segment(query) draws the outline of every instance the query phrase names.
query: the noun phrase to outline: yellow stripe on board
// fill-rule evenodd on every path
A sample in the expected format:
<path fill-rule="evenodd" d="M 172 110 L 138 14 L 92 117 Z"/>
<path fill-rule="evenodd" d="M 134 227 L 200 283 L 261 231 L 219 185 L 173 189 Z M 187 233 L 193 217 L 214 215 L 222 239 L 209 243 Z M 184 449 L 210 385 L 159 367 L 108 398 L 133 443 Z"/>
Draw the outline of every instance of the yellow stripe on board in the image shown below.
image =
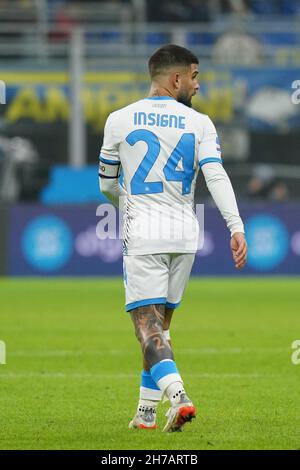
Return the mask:
<path fill-rule="evenodd" d="M 3 80 L 6 84 L 17 85 L 26 83 L 37 84 L 37 85 L 49 83 L 66 84 L 69 82 L 69 72 L 2 72 L 0 71 L 0 80 Z M 88 72 L 83 75 L 86 82 L 91 83 L 105 82 L 114 83 L 137 81 L 142 81 L 147 80 L 147 75 L 145 74 L 129 72 Z"/>
<path fill-rule="evenodd" d="M 4 81 L 7 84 L 16 85 L 24 83 L 32 83 L 36 84 L 56 82 L 57 83 L 64 84 L 68 82 L 69 78 L 69 74 L 62 72 L 23 72 L 19 73 L 18 71 L 14 72 L 0 72 L 0 79 Z"/>

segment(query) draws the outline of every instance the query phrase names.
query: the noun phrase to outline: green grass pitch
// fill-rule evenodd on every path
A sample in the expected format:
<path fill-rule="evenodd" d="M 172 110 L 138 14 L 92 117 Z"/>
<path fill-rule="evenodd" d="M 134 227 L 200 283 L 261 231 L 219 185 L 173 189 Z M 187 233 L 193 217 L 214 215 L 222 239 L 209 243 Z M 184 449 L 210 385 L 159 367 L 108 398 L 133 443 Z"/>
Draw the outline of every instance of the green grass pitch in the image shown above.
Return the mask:
<path fill-rule="evenodd" d="M 300 365 L 293 365 L 291 360 L 293 340 L 300 339 L 300 281 L 296 278 L 240 278 L 236 279 L 191 279 L 185 294 L 182 305 L 176 312 L 171 330 L 176 362 L 185 381 L 186 389 L 198 410 L 198 418 L 185 426 L 184 433 L 162 434 L 168 403 L 161 404 L 158 414 L 158 430 L 152 431 L 127 430 L 128 423 L 134 414 L 137 402 L 141 364 L 140 351 L 130 319 L 125 311 L 122 279 L 92 279 L 0 280 L 0 339 L 6 343 L 7 355 L 6 365 L 0 365 L 0 449 L 178 449 L 300 449 L 300 424 L 299 403 Z"/>

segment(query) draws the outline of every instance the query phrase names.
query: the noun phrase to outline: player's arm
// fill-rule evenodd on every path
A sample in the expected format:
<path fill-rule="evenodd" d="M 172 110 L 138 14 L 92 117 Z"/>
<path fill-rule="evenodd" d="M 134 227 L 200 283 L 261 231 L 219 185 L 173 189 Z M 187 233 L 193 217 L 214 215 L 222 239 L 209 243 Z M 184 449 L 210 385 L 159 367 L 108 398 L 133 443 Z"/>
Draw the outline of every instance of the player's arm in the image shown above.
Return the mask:
<path fill-rule="evenodd" d="M 207 186 L 231 233 L 231 240 L 230 244 L 236 268 L 240 269 L 245 265 L 247 257 L 247 245 L 244 234 L 244 225 L 240 216 L 234 192 L 229 178 L 222 164 L 221 152 L 220 145 L 214 125 L 208 117 L 200 145 L 199 154 L 199 164 L 202 170 Z"/>
<path fill-rule="evenodd" d="M 202 169 L 207 186 L 229 229 L 231 234 L 231 248 L 236 268 L 241 268 L 246 264 L 247 246 L 244 234 L 244 226 L 239 213 L 235 196 L 235 195 L 229 178 L 221 163 L 213 163 L 203 164 Z"/>
<path fill-rule="evenodd" d="M 99 186 L 100 190 L 104 196 L 108 198 L 114 206 L 119 207 L 119 198 L 122 196 L 126 196 L 126 192 L 122 186 L 120 185 L 119 180 L 121 166 L 107 163 L 100 159 L 99 168 Z"/>
<path fill-rule="evenodd" d="M 117 135 L 115 131 L 113 119 L 112 119 L 111 114 L 107 119 L 104 131 L 104 139 L 99 158 L 99 187 L 102 194 L 106 197 L 117 207 L 119 207 L 119 198 L 126 195 L 125 189 L 119 185 L 119 178 L 121 170 L 121 164 L 119 156 L 119 143 Z"/>

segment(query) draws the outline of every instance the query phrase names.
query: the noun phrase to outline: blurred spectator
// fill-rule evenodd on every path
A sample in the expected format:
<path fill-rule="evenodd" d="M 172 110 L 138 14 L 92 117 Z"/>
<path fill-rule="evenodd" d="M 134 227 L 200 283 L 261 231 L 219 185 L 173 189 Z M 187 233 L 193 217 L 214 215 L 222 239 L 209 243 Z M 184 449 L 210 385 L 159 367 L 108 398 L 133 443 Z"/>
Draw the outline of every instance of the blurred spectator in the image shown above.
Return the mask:
<path fill-rule="evenodd" d="M 163 2 L 159 2 L 156 0 L 147 0 L 147 17 L 149 22 L 209 22 L 212 18 L 211 8 L 212 0 L 164 0 Z"/>
<path fill-rule="evenodd" d="M 222 35 L 217 41 L 213 49 L 213 57 L 216 63 L 246 65 L 255 65 L 261 63 L 263 56 L 263 48 L 256 38 L 245 32 L 234 30 Z"/>
<path fill-rule="evenodd" d="M 54 16 L 52 19 L 57 30 L 55 30 L 49 33 L 49 39 L 56 42 L 67 40 L 72 30 L 72 28 L 75 24 L 71 14 L 65 6 L 59 6 L 54 12 Z"/>
<path fill-rule="evenodd" d="M 250 13 L 250 1 L 252 0 L 220 0 L 220 4 L 221 10 L 222 13 L 231 14 L 235 13 L 236 14 L 240 14 L 244 15 Z"/>
<path fill-rule="evenodd" d="M 267 165 L 256 165 L 253 170 L 253 175 L 250 180 L 247 187 L 248 193 L 248 198 L 251 199 L 267 200 L 276 201 L 287 201 L 289 198 L 289 192 L 287 186 L 283 180 L 276 178 L 275 174 L 271 166 Z"/>
<path fill-rule="evenodd" d="M 14 137 L 11 139 L 4 137 L 0 137 L 0 201 L 9 202 L 14 202 L 20 200 L 32 200 L 37 199 L 40 191 L 48 181 L 48 167 L 45 163 L 41 162 L 35 148 L 30 141 L 19 137 Z"/>

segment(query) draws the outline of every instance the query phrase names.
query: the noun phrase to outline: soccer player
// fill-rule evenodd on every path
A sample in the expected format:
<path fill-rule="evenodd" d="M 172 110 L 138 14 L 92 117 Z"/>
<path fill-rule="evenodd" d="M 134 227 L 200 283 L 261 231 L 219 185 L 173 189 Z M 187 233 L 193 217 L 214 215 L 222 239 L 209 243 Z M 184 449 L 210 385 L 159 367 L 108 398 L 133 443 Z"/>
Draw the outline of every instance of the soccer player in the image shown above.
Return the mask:
<path fill-rule="evenodd" d="M 120 196 L 124 196 L 123 264 L 126 299 L 126 311 L 130 313 L 143 354 L 143 370 L 141 376 L 140 396 L 136 414 L 130 423 L 129 428 L 156 429 L 156 409 L 161 399 L 170 401 L 164 432 L 181 431 L 182 426 L 196 416 L 196 410 L 185 389 L 183 381 L 174 360 L 169 330 L 173 312 L 179 305 L 192 268 L 199 236 L 199 228 L 194 209 L 194 190 L 199 167 L 203 172 L 207 186 L 231 233 L 230 244 L 236 269 L 242 268 L 246 264 L 247 247 L 244 235 L 244 228 L 230 181 L 222 165 L 220 144 L 214 125 L 208 116 L 197 112 L 191 108 L 191 100 L 198 90 L 198 59 L 191 51 L 176 45 L 166 45 L 157 50 L 150 58 L 148 65 L 152 83 L 149 96 L 110 114 L 105 125 L 103 145 L 100 154 L 99 177 L 101 191 L 117 206 Z M 124 176 L 123 185 L 118 184 L 121 168 Z"/>

